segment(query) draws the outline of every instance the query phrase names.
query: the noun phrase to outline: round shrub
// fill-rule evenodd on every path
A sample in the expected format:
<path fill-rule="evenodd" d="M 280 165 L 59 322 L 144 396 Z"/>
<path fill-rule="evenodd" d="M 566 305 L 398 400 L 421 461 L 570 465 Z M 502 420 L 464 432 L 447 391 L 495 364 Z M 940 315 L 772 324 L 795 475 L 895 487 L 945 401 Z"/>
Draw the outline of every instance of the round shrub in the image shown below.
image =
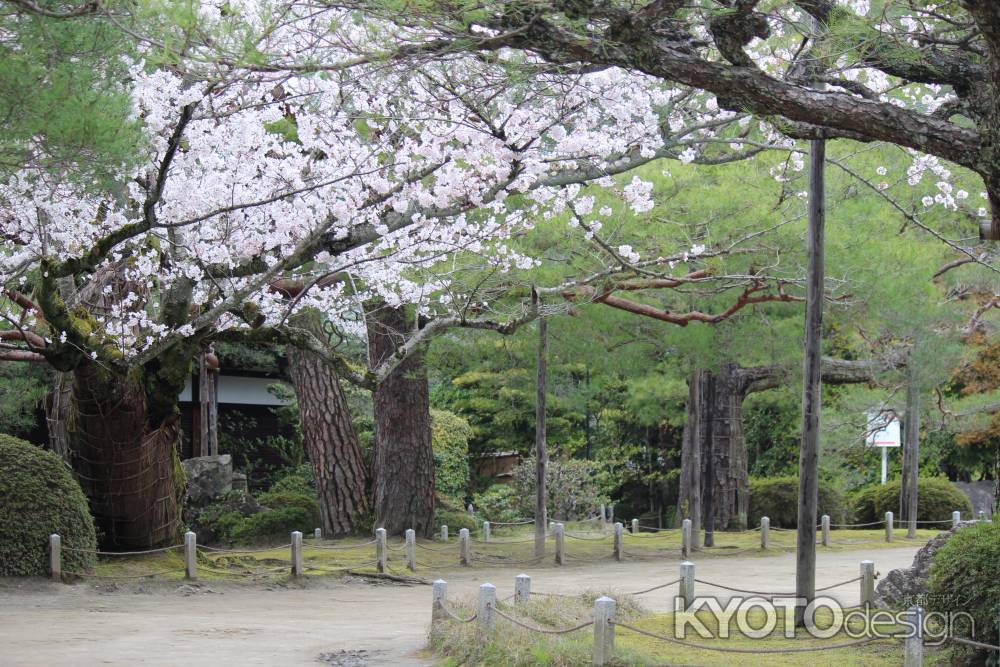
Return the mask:
<path fill-rule="evenodd" d="M 966 519 L 971 517 L 973 510 L 968 498 L 945 478 L 919 478 L 918 483 L 918 521 L 950 521 L 952 512 L 958 509 Z M 901 480 L 897 479 L 882 485 L 869 486 L 855 493 L 851 503 L 854 523 L 869 523 L 883 520 L 886 512 L 891 511 L 897 518 L 900 514 L 900 496 Z M 945 522 L 938 527 L 945 527 Z"/>
<path fill-rule="evenodd" d="M 797 524 L 799 482 L 797 477 L 788 476 L 775 478 L 752 478 L 749 483 L 749 511 L 748 526 L 759 526 L 761 516 L 769 517 L 771 527 L 796 528 Z M 841 523 L 846 513 L 845 502 L 842 494 L 831 483 L 820 480 L 818 491 L 818 515 L 829 514 L 833 523 Z"/>
<path fill-rule="evenodd" d="M 447 525 L 449 529 L 449 536 L 455 536 L 461 528 L 465 528 L 473 533 L 480 529 L 480 524 L 475 517 L 463 511 L 439 510 L 435 510 L 434 523 L 436 534 L 442 525 Z"/>
<path fill-rule="evenodd" d="M 461 498 L 465 497 L 470 477 L 470 471 L 468 459 L 468 444 L 473 434 L 472 427 L 465 419 L 451 412 L 442 410 L 431 410 L 432 445 L 435 468 L 435 484 L 437 492 L 451 498 Z"/>
<path fill-rule="evenodd" d="M 232 530 L 232 538 L 234 542 L 242 544 L 255 544 L 264 542 L 287 541 L 292 531 L 310 531 L 309 526 L 316 527 L 316 515 L 300 506 L 287 506 L 255 514 L 236 522 Z"/>
<path fill-rule="evenodd" d="M 955 635 L 994 645 L 1000 645 L 1000 579 L 997 575 L 997 568 L 1000 563 L 1000 522 L 974 524 L 957 529 L 936 554 L 930 568 L 927 605 L 930 612 L 966 612 L 972 620 L 962 615 L 955 615 L 956 623 L 952 630 Z"/>
<path fill-rule="evenodd" d="M 96 537 L 94 524 L 86 498 L 67 465 L 56 455 L 17 438 L 0 434 L 0 576 L 20 576 L 43 575 L 48 573 L 48 535 L 58 533 L 63 541 L 62 564 L 65 571 L 81 571 L 93 566 L 96 557 L 75 549 L 96 550 Z"/>
<path fill-rule="evenodd" d="M 486 520 L 493 522 L 514 522 L 524 518 L 520 513 L 521 500 L 516 489 L 510 485 L 500 484 L 494 484 L 484 491 L 473 496 L 472 503 L 477 515 Z"/>

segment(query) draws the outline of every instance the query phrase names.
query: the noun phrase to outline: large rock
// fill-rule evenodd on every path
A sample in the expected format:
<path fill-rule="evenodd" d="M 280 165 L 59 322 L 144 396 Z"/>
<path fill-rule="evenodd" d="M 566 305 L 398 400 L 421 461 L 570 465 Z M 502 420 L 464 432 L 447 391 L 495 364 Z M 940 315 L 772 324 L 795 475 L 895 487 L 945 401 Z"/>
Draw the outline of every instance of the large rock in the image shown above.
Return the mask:
<path fill-rule="evenodd" d="M 875 602 L 877 606 L 891 608 L 906 608 L 915 604 L 926 605 L 926 600 L 930 567 L 937 552 L 956 531 L 970 525 L 972 522 L 964 522 L 948 531 L 940 533 L 932 539 L 916 553 L 910 567 L 892 570 L 879 581 L 875 593 Z"/>
<path fill-rule="evenodd" d="M 232 489 L 233 476 L 232 459 L 230 455 L 225 454 L 216 456 L 196 457 L 182 461 L 187 484 L 187 500 L 190 505 L 198 506 L 206 504 Z"/>
<path fill-rule="evenodd" d="M 974 511 L 974 516 L 978 516 L 979 512 L 984 512 L 988 518 L 992 518 L 997 499 L 995 494 L 996 490 L 996 481 L 976 481 L 974 482 L 953 482 L 953 485 L 964 493 L 969 499 Z"/>

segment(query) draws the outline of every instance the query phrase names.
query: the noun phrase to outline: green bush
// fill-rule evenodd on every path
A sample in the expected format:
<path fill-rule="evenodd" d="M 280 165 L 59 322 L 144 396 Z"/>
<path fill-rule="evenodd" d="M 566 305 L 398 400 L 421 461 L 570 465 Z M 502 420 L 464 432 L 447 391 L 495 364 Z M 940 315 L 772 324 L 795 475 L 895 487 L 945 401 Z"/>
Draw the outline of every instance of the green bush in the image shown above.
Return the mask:
<path fill-rule="evenodd" d="M 252 515 L 241 520 L 232 531 L 232 540 L 237 543 L 246 544 L 253 544 L 278 540 L 287 541 L 292 531 L 308 531 L 310 526 L 315 527 L 316 523 L 314 514 L 301 507 L 292 506 L 278 508 Z"/>
<path fill-rule="evenodd" d="M 546 469 L 547 508 L 550 518 L 569 521 L 586 518 L 601 505 L 610 503 L 610 491 L 617 486 L 605 467 L 595 461 L 573 459 L 551 461 Z M 514 487 L 520 503 L 519 511 L 522 518 L 534 517 L 536 486 L 535 458 L 532 457 L 523 461 L 514 471 Z"/>
<path fill-rule="evenodd" d="M 749 509 L 748 526 L 758 526 L 762 516 L 769 517 L 771 527 L 796 528 L 798 508 L 798 478 L 789 476 L 774 478 L 754 478 L 749 480 Z M 818 515 L 829 514 L 833 523 L 842 523 L 846 514 L 845 500 L 838 489 L 828 482 L 820 480 L 818 492 Z"/>
<path fill-rule="evenodd" d="M 522 503 L 517 491 L 513 486 L 502 484 L 494 484 L 484 491 L 473 496 L 472 504 L 476 513 L 479 517 L 492 522 L 513 522 L 524 518 L 520 509 Z"/>
<path fill-rule="evenodd" d="M 465 419 L 451 412 L 443 410 L 431 410 L 433 455 L 435 467 L 435 485 L 438 493 L 457 498 L 465 497 L 470 477 L 468 457 L 468 443 L 473 434 L 472 427 Z"/>
<path fill-rule="evenodd" d="M 945 478 L 919 478 L 918 483 L 918 521 L 927 521 L 950 520 L 953 511 L 958 510 L 967 518 L 971 517 L 973 511 L 968 498 Z M 853 494 L 851 504 L 854 523 L 869 523 L 883 520 L 886 512 L 892 511 L 897 518 L 900 514 L 899 504 L 901 481 L 897 479 L 884 484 L 866 487 Z"/>
<path fill-rule="evenodd" d="M 928 610 L 932 612 L 965 612 L 972 617 L 973 627 L 964 616 L 956 616 L 957 623 L 952 631 L 955 635 L 994 645 L 1000 644 L 1000 579 L 996 573 L 1000 558 L 1000 523 L 995 521 L 963 527 L 955 532 L 937 552 L 931 565 L 928 586 Z"/>
<path fill-rule="evenodd" d="M 462 511 L 445 510 L 437 509 L 434 518 L 435 532 L 438 533 L 442 525 L 447 525 L 449 529 L 449 535 L 456 535 L 460 529 L 465 528 L 474 533 L 480 528 L 479 522 L 471 515 Z"/>
<path fill-rule="evenodd" d="M 20 576 L 45 575 L 48 571 L 47 543 L 49 534 L 58 533 L 63 541 L 62 563 L 65 571 L 81 571 L 94 565 L 94 556 L 77 550 L 96 550 L 96 537 L 94 523 L 84 494 L 65 463 L 58 456 L 19 439 L 0 434 L 0 576 Z"/>

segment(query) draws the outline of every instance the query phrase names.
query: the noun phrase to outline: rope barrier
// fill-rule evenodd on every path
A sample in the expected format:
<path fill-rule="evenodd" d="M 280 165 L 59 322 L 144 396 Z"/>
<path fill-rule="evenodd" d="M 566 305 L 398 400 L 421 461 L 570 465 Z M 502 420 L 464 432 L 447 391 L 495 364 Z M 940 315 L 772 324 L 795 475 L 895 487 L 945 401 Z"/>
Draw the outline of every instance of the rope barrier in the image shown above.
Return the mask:
<path fill-rule="evenodd" d="M 218 553 L 261 553 L 274 551 L 291 548 L 291 543 L 287 544 L 266 548 L 244 549 L 228 549 L 206 546 L 198 546 L 198 549 Z M 324 548 L 322 547 L 314 546 L 313 548 Z"/>
<path fill-rule="evenodd" d="M 478 613 L 467 619 L 462 618 L 453 612 L 443 601 L 439 601 L 440 606 L 443 611 L 450 617 L 454 620 L 463 623 L 470 623 L 474 621 L 478 618 Z"/>
<path fill-rule="evenodd" d="M 511 560 L 482 558 L 479 556 L 487 556 L 489 555 L 472 553 L 470 558 L 474 561 L 496 565 L 532 564 L 537 563 L 545 559 L 548 555 L 544 555 L 525 560 Z"/>
<path fill-rule="evenodd" d="M 951 636 L 947 636 L 946 639 L 959 644 L 987 650 L 1000 652 L 1000 646 L 984 643 L 969 639 Z"/>
<path fill-rule="evenodd" d="M 599 537 L 589 537 L 579 536 L 565 531 L 564 535 L 569 538 L 578 540 L 583 541 L 605 541 L 609 538 L 614 536 L 611 535 L 606 535 Z"/>
<path fill-rule="evenodd" d="M 525 520 L 521 520 L 512 522 L 490 522 L 491 527 L 502 526 L 507 526 L 526 525 L 535 523 L 535 519 L 529 519 Z"/>
<path fill-rule="evenodd" d="M 773 654 L 814 652 L 855 647 L 870 643 L 882 639 L 876 637 L 863 639 L 824 646 L 800 647 L 764 649 L 739 648 L 735 647 L 713 646 L 689 642 L 651 632 L 623 623 L 611 620 L 611 624 L 651 638 L 695 649 L 730 653 L 753 654 Z"/>
<path fill-rule="evenodd" d="M 438 549 L 425 546 L 418 542 L 414 544 L 417 548 L 422 549 L 426 551 L 438 553 L 444 553 L 453 554 L 458 552 L 450 547 L 447 549 Z"/>
<path fill-rule="evenodd" d="M 144 555 L 165 552 L 176 549 L 183 548 L 184 544 L 180 544 L 161 548 L 139 551 L 111 552 L 105 551 L 84 549 L 62 546 L 61 550 L 92 554 L 102 556 L 121 556 Z"/>
<path fill-rule="evenodd" d="M 324 550 L 340 550 L 353 549 L 375 544 L 376 540 L 373 539 L 367 542 L 351 545 L 311 545 L 310 548 Z M 387 545 L 389 549 L 394 549 L 394 547 Z"/>
<path fill-rule="evenodd" d="M 137 579 L 151 578 L 168 574 L 174 574 L 184 572 L 183 568 L 179 569 L 174 569 L 159 571 L 154 573 L 137 575 L 99 575 L 73 571 L 63 570 L 65 574 L 86 578 L 108 580 Z"/>
<path fill-rule="evenodd" d="M 679 583 L 683 580 L 679 578 L 678 579 L 644 590 L 631 593 L 628 593 L 628 595 L 636 596 L 637 595 L 641 595 L 665 588 Z"/>
<path fill-rule="evenodd" d="M 663 528 L 646 526 L 639 524 L 638 527 L 639 529 L 648 531 L 652 532 L 656 532 L 681 531 L 677 528 Z"/>
<path fill-rule="evenodd" d="M 569 628 L 561 629 L 546 629 L 531 625 L 505 613 L 498 608 L 494 607 L 494 610 L 497 615 L 507 620 L 516 625 L 533 632 L 551 635 L 561 635 L 570 633 L 590 626 L 594 624 L 593 620 Z"/>
<path fill-rule="evenodd" d="M 787 592 L 759 591 L 735 588 L 729 586 L 695 578 L 695 582 L 714 587 L 735 592 L 756 595 L 780 597 L 789 597 L 797 594 L 793 592 Z M 815 589 L 815 593 L 829 590 L 860 581 L 863 577 L 859 576 L 851 579 Z M 679 579 L 671 583 L 676 583 L 680 581 Z"/>

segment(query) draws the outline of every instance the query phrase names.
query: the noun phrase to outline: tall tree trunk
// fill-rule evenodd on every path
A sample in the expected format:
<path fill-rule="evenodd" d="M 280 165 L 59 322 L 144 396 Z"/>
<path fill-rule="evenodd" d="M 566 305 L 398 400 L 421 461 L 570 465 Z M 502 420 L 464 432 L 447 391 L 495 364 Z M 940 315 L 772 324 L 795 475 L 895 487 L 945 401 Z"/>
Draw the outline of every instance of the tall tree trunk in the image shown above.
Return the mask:
<path fill-rule="evenodd" d="M 918 503 L 919 453 L 919 388 L 915 370 L 910 362 L 908 366 L 905 421 L 904 426 L 903 450 L 904 465 L 901 483 L 901 518 L 908 523 L 908 537 L 916 538 Z"/>
<path fill-rule="evenodd" d="M 685 519 L 690 519 L 692 523 L 692 547 L 700 547 L 700 534 L 702 523 L 702 458 L 704 437 L 703 432 L 710 419 L 707 412 L 709 403 L 705 394 L 711 381 L 710 373 L 704 370 L 694 371 L 689 379 L 689 395 L 687 403 L 687 417 L 682 436 L 682 455 L 678 503 L 677 520 L 678 526 Z"/>
<path fill-rule="evenodd" d="M 215 456 L 219 455 L 218 444 L 216 380 L 217 374 L 216 369 L 211 368 L 211 361 L 212 353 L 206 350 L 199 354 L 199 394 L 200 408 L 199 412 L 200 446 L 200 456 Z"/>
<path fill-rule="evenodd" d="M 428 538 L 432 533 L 435 496 L 433 453 L 432 449 L 428 382 L 423 350 L 407 357 L 379 386 L 373 396 L 376 446 L 373 467 L 375 518 L 377 527 L 383 527 L 391 534 L 400 534 L 409 528 Z M 403 344 L 412 321 L 405 309 L 378 305 L 366 313 L 371 364 L 376 367 L 395 353 Z"/>
<path fill-rule="evenodd" d="M 548 521 L 547 505 L 546 471 L 548 463 L 548 457 L 546 441 L 546 406 L 547 384 L 547 320 L 543 317 L 538 320 L 537 376 L 536 383 L 536 421 L 535 436 L 536 464 L 535 543 L 535 557 L 544 556 L 546 530 Z M 537 294 L 533 292 L 533 297 L 537 300 Z"/>
<path fill-rule="evenodd" d="M 48 435 L 48 448 L 72 465 L 71 437 L 69 431 L 73 397 L 73 374 L 68 372 L 55 371 L 52 392 L 47 396 L 45 402 L 46 424 Z"/>
<path fill-rule="evenodd" d="M 824 292 L 825 162 L 825 141 L 813 140 L 810 144 L 807 287 L 805 350 L 803 376 L 802 427 L 799 468 L 799 501 L 797 523 L 796 580 L 796 597 L 805 600 L 807 604 L 815 598 L 816 530 L 818 495 L 818 457 L 821 404 L 822 323 Z M 796 626 L 804 624 L 806 605 L 797 605 L 795 611 Z"/>
<path fill-rule="evenodd" d="M 72 423 L 74 458 L 78 477 L 89 498 L 103 546 L 112 549 L 144 549 L 176 543 L 181 529 L 179 509 L 184 487 L 178 452 L 180 433 L 179 413 L 175 410 L 164 412 L 161 406 L 170 402 L 166 397 L 150 397 L 142 382 L 130 377 L 119 376 L 95 363 L 85 362 L 74 372 Z"/>
<path fill-rule="evenodd" d="M 320 505 L 321 527 L 325 536 L 343 535 L 359 531 L 370 513 L 368 473 L 345 395 L 337 372 L 314 353 L 288 346 L 289 373 L 298 401 L 300 426 L 313 471 Z"/>

